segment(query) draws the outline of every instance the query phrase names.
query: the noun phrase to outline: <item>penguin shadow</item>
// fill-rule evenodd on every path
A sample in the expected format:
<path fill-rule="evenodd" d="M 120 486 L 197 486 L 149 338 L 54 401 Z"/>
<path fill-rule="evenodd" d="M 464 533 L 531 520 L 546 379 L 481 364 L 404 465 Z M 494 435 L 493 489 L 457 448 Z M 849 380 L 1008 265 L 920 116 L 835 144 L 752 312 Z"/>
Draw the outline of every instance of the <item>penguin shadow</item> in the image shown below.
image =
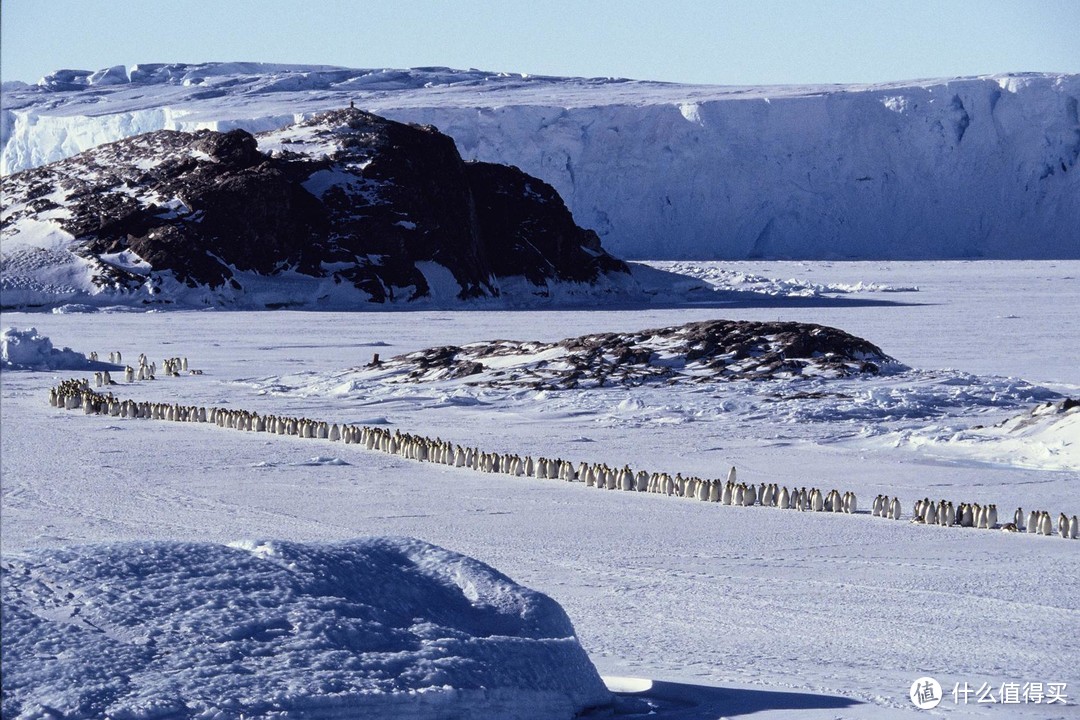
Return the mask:
<path fill-rule="evenodd" d="M 848 697 L 797 692 L 720 687 L 665 681 L 654 681 L 631 678 L 611 678 L 606 680 L 615 697 L 614 705 L 605 716 L 620 718 L 648 717 L 652 720 L 711 720 L 749 716 L 766 711 L 827 711 L 853 707 L 863 703 Z"/>

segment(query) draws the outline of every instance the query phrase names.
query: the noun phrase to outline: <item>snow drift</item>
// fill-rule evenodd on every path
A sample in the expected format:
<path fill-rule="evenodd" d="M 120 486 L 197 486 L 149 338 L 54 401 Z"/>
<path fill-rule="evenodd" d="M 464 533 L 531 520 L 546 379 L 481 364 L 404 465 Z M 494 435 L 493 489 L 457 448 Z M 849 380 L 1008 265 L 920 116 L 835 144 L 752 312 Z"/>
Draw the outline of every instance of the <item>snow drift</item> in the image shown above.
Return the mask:
<path fill-rule="evenodd" d="M 610 695 L 575 637 L 570 620 L 554 600 L 520 586 L 480 562 L 411 538 L 372 538 L 325 545 L 278 542 L 239 542 L 229 546 L 172 542 L 112 544 L 26 553 L 3 562 L 3 717 L 126 718 L 371 717 L 569 718 L 587 708 L 610 703 Z"/>
<path fill-rule="evenodd" d="M 0 368 L 7 369 L 51 370 L 88 370 L 92 364 L 85 355 L 65 347 L 61 349 L 54 348 L 50 338 L 39 334 L 36 328 L 21 330 L 8 326 L 0 335 Z"/>
<path fill-rule="evenodd" d="M 376 70 L 239 63 L 118 66 L 100 71 L 64 70 L 45 77 L 35 86 L 5 84 L 0 167 L 7 173 L 69 156 L 101 143 L 152 130 L 245 129 L 255 132 L 279 127 L 317 111 L 347 106 L 351 102 L 396 119 L 434 124 L 455 139 L 463 157 L 515 165 L 556 187 L 581 225 L 596 231 L 613 255 L 632 258 L 1080 258 L 1080 113 L 1080 75 L 1020 74 L 856 86 L 758 87 L 699 86 L 611 79 L 554 78 L 438 68 Z"/>

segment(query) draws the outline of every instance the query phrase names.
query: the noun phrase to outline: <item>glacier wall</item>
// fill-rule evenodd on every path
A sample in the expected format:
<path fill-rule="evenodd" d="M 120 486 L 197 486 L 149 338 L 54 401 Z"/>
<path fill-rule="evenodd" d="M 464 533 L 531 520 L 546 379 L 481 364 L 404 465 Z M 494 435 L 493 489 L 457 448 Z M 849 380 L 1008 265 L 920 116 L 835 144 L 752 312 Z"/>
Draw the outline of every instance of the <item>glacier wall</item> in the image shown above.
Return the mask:
<path fill-rule="evenodd" d="M 320 109 L 345 106 L 354 97 L 359 105 L 395 119 L 432 124 L 455 139 L 464 157 L 512 164 L 551 183 L 564 196 L 578 223 L 597 230 L 610 252 L 628 258 L 682 259 L 775 258 L 1080 258 L 1080 76 L 1028 74 L 874 86 L 803 88 L 715 88 L 647 83 L 561 79 L 477 87 L 493 77 L 461 79 L 442 68 L 437 91 L 419 76 L 394 76 L 395 87 L 371 91 L 372 80 L 344 79 L 342 88 L 321 79 L 318 91 L 293 76 L 283 93 L 281 78 L 272 81 L 276 91 L 231 92 L 229 83 L 182 96 L 174 86 L 163 86 L 159 105 L 119 98 L 82 111 L 69 103 L 51 109 L 35 101 L 4 113 L 4 172 L 53 160 L 108 140 L 159 128 L 269 129 Z M 154 97 L 144 85 L 139 98 Z"/>

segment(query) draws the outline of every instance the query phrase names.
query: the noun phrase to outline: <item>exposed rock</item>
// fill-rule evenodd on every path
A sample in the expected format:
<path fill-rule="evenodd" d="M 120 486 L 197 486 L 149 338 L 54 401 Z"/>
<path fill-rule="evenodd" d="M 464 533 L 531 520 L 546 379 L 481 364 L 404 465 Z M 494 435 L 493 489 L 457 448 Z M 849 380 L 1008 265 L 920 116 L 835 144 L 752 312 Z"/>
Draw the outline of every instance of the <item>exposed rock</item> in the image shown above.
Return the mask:
<path fill-rule="evenodd" d="M 17 245 L 24 223 L 49 223 L 73 237 L 67 250 L 97 266 L 94 283 L 129 290 L 168 271 L 189 287 L 230 288 L 243 294 L 246 273 L 273 277 L 287 272 L 356 286 L 375 302 L 429 297 L 432 267 L 417 263 L 436 263 L 446 268 L 459 286 L 458 298 L 499 296 L 499 279 L 523 275 L 542 293 L 551 282 L 595 283 L 604 273 L 628 273 L 628 266 L 604 252 L 595 233 L 579 228 L 552 187 L 511 167 L 463 162 L 452 139 L 427 126 L 405 125 L 354 109 L 329 112 L 257 138 L 242 130 L 185 132 L 160 131 L 102 146 L 72 158 L 4 178 L 4 245 Z M 148 265 L 141 273 L 102 259 L 128 252 Z"/>
<path fill-rule="evenodd" d="M 552 343 L 500 340 L 457 346 L 439 346 L 395 357 L 380 364 L 378 371 L 403 382 L 422 382 L 468 378 L 468 384 L 505 387 L 566 388 L 600 386 L 609 384 L 636 385 L 648 382 L 759 380 L 807 375 L 845 376 L 863 373 L 876 374 L 886 367 L 904 367 L 872 343 L 832 327 L 792 322 L 759 322 L 716 320 L 630 333 L 604 333 L 571 338 Z"/>

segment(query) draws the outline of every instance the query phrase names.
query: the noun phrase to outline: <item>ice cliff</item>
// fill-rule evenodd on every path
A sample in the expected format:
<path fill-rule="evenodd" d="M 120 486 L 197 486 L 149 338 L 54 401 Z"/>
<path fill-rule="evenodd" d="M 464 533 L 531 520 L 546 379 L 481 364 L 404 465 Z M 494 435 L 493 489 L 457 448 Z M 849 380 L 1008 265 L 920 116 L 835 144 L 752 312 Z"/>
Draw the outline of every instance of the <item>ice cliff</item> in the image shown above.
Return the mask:
<path fill-rule="evenodd" d="M 1080 258 L 1080 75 L 1023 74 L 857 86 L 773 87 L 698 86 L 611 79 L 551 78 L 435 68 L 376 70 L 235 63 L 120 66 L 97 71 L 64 70 L 42 78 L 36 86 L 8 82 L 3 89 L 2 170 L 6 173 L 65 157 L 104 142 L 158 129 L 268 130 L 349 102 L 395 119 L 432 124 L 454 138 L 463 157 L 515 165 L 555 186 L 582 226 L 596 230 L 611 253 L 631 258 Z"/>

